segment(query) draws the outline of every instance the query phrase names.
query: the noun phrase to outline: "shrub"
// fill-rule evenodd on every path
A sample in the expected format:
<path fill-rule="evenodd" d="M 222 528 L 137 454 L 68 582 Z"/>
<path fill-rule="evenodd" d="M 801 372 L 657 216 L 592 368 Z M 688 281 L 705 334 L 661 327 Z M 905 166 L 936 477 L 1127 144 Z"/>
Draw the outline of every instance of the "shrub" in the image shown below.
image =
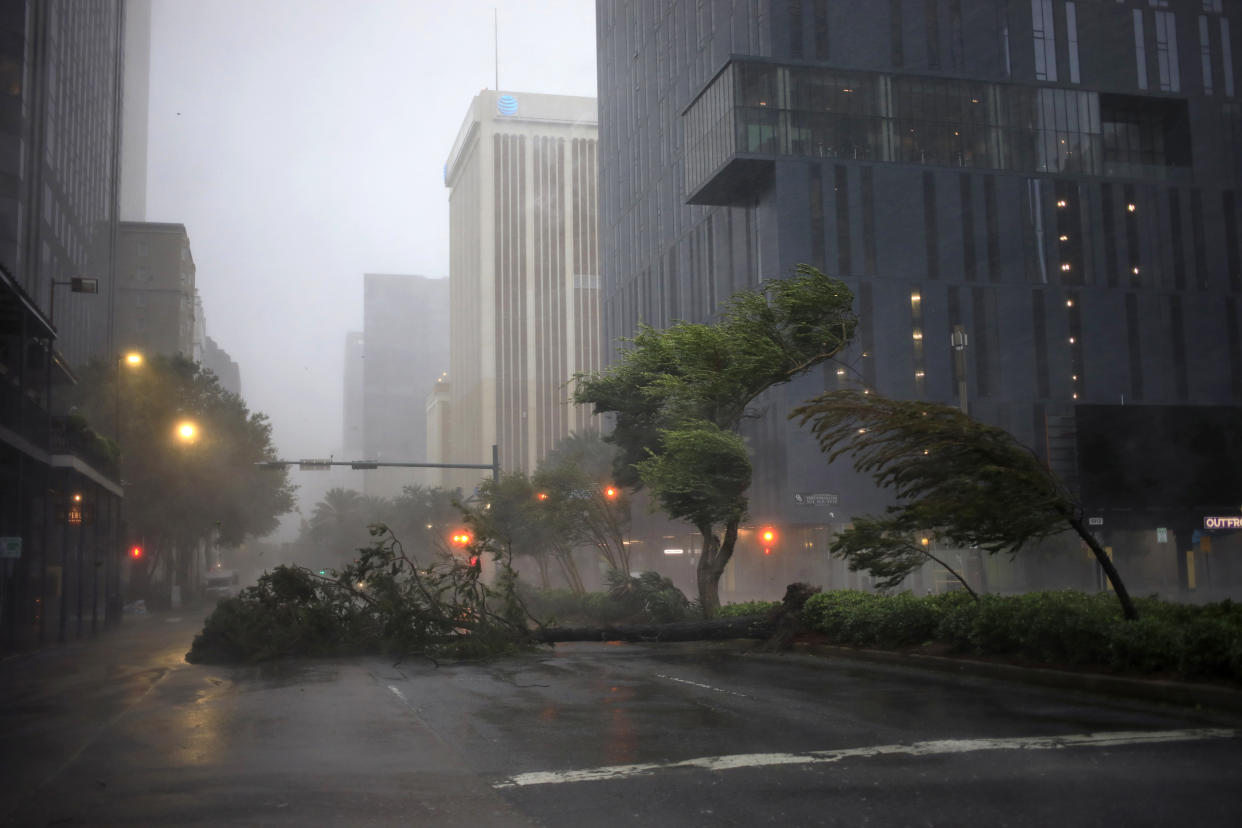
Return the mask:
<path fill-rule="evenodd" d="M 1137 601 L 1140 620 L 1126 622 L 1111 595 L 1066 591 L 1029 593 L 1017 596 L 983 596 L 976 602 L 963 592 L 917 598 L 907 592 L 893 597 L 840 589 L 811 597 L 803 612 L 803 624 L 836 644 L 892 648 L 937 641 L 955 651 L 982 656 L 1014 657 L 1055 666 L 1088 665 L 1135 673 L 1171 672 L 1188 677 L 1242 679 L 1242 606 L 1229 601 L 1199 606 L 1169 603 L 1152 598 Z"/>
<path fill-rule="evenodd" d="M 780 607 L 782 602 L 776 601 L 750 601 L 729 604 L 721 607 L 718 613 L 718 617 L 740 617 L 754 615 L 765 615 L 775 608 Z"/>

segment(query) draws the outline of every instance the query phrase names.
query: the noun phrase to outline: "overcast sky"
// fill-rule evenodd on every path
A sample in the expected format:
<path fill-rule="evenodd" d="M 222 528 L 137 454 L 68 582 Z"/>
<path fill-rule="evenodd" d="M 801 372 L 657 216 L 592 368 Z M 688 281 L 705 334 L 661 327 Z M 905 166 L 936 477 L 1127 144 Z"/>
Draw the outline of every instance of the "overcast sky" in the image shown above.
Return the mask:
<path fill-rule="evenodd" d="M 187 225 L 210 336 L 240 364 L 244 396 L 250 408 L 270 415 L 279 452 L 290 458 L 324 456 L 341 448 L 343 335 L 362 324 L 362 274 L 369 271 L 448 277 L 448 205 L 441 170 L 471 100 L 481 89 L 494 87 L 493 8 L 500 10 L 500 85 L 503 90 L 591 96 L 596 94 L 594 3 L 588 0 L 157 0 L 153 3 L 147 220 Z"/>

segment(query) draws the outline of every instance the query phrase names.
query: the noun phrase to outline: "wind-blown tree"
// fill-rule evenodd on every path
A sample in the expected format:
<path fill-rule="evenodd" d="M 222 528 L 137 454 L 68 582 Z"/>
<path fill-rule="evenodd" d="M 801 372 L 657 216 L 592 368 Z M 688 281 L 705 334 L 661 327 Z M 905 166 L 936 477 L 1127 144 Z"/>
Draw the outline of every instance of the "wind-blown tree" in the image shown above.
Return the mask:
<path fill-rule="evenodd" d="M 679 322 L 662 331 L 643 325 L 612 367 L 600 373 L 578 376 L 575 401 L 593 405 L 595 412 L 615 414 L 615 428 L 607 439 L 620 449 L 615 468 L 618 483 L 631 487 L 646 486 L 663 510 L 694 525 L 704 537 L 697 573 L 700 607 L 707 618 L 719 609 L 718 582 L 732 555 L 740 524 L 746 514 L 750 469 L 738 430 L 755 400 L 768 389 L 791 380 L 841 352 L 851 340 L 857 323 L 848 286 L 807 265 L 798 265 L 790 278 L 768 281 L 758 290 L 735 293 L 714 325 Z M 703 494 L 689 491 L 701 486 Z"/>
<path fill-rule="evenodd" d="M 479 486 L 477 503 L 463 510 L 465 521 L 473 534 L 473 544 L 476 551 L 489 553 L 508 570 L 515 556 L 528 556 L 540 563 L 541 577 L 546 567 L 546 556 L 550 550 L 560 558 L 559 552 L 566 549 L 563 538 L 556 537 L 561 528 L 555 520 L 556 515 L 545 509 L 529 479 L 521 472 L 503 475 L 499 481 L 485 480 Z M 565 573 L 571 588 L 578 592 L 585 590 L 570 557 Z"/>
<path fill-rule="evenodd" d="M 563 568 L 573 565 L 572 550 L 576 547 L 587 547 L 601 554 L 610 570 L 625 573 L 628 579 L 630 571 L 629 552 L 624 538 L 630 521 L 630 500 L 624 489 L 614 483 L 614 464 L 618 448 L 603 441 L 596 431 L 572 433 L 561 440 L 541 462 L 532 479 L 540 504 L 540 510 L 555 527 L 552 537 L 556 544 L 555 553 Z"/>
<path fill-rule="evenodd" d="M 416 485 L 404 487 L 401 494 L 392 500 L 384 512 L 383 520 L 400 540 L 410 556 L 423 563 L 451 554 L 450 538 L 454 530 L 462 525 L 462 515 L 458 504 L 461 499 L 461 490 Z"/>
<path fill-rule="evenodd" d="M 892 488 L 898 500 L 885 517 L 860 520 L 836 539 L 831 551 L 871 568 L 877 564 L 888 579 L 911 571 L 923 561 L 909 552 L 926 537 L 960 546 L 976 546 L 990 553 L 1017 552 L 1028 544 L 1072 530 L 1088 545 L 1114 588 L 1126 619 L 1137 619 L 1137 611 L 1110 557 L 1087 529 L 1082 508 L 1040 458 L 1005 430 L 982 423 L 947 405 L 917 401 L 900 401 L 857 390 L 827 392 L 795 409 L 790 416 L 809 426 L 831 462 L 848 453 L 858 471 L 872 476 L 878 486 Z"/>
<path fill-rule="evenodd" d="M 139 575 L 140 582 L 163 564 L 185 578 L 191 561 L 188 551 L 208 539 L 227 545 L 238 545 L 244 538 L 264 536 L 276 528 L 279 516 L 292 510 L 294 489 L 284 471 L 261 470 L 254 464 L 277 459 L 266 415 L 249 411 L 241 399 L 223 388 L 213 373 L 184 358 L 154 356 L 135 370 L 97 362 L 85 368 L 73 393 L 78 414 L 97 424 L 106 424 L 118 438 L 125 495 L 124 513 L 129 533 L 146 545 L 148 571 Z M 188 420 L 196 424 L 194 440 L 182 441 L 176 434 L 177 425 Z"/>
<path fill-rule="evenodd" d="M 381 522 L 387 504 L 381 499 L 366 496 L 354 490 L 337 487 L 329 490 L 320 502 L 315 504 L 308 523 L 308 541 L 317 552 L 321 562 L 343 563 L 355 557 L 357 550 L 370 545 L 371 537 L 367 527 L 373 523 Z"/>

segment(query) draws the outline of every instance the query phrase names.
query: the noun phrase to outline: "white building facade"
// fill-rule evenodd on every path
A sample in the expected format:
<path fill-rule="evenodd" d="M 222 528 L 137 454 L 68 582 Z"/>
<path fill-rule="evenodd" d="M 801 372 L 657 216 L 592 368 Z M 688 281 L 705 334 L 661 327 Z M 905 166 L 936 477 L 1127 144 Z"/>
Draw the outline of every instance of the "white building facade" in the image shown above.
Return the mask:
<path fill-rule="evenodd" d="M 528 472 L 568 433 L 598 426 L 590 410 L 572 405 L 569 381 L 576 373 L 599 369 L 602 346 L 599 308 L 597 110 L 594 98 L 486 91 L 474 98 L 445 167 L 445 184 L 450 190 L 450 369 L 448 378 L 451 434 L 437 435 L 449 454 L 438 461 L 462 463 L 491 463 L 493 445 L 497 445 L 503 470 Z"/>

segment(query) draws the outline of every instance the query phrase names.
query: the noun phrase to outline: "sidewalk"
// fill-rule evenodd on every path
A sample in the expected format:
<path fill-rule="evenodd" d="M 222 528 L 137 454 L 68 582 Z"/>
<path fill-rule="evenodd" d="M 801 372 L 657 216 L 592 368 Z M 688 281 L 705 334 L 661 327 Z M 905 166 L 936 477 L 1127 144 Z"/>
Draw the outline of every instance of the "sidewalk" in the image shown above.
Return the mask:
<path fill-rule="evenodd" d="M 854 648 L 823 644 L 794 644 L 794 650 L 820 656 L 833 657 L 1020 682 L 1041 686 L 1160 703 L 1209 708 L 1242 714 L 1242 688 L 1221 684 L 1143 678 L 1102 673 L 1082 672 L 1016 665 L 993 661 Z"/>

